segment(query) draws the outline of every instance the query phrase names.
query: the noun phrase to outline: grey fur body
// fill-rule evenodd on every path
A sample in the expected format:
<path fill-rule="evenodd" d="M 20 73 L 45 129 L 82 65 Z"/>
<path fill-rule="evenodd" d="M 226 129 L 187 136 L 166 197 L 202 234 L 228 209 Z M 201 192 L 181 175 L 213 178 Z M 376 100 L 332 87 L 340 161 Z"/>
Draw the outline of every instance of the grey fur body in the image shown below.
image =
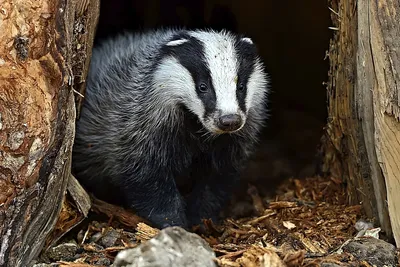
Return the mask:
<path fill-rule="evenodd" d="M 217 219 L 219 210 L 229 198 L 230 193 L 239 176 L 241 170 L 257 144 L 259 133 L 266 117 L 267 78 L 251 40 L 236 36 L 228 32 L 194 31 L 175 29 L 164 29 L 145 33 L 127 34 L 106 41 L 93 51 L 84 104 L 77 125 L 73 157 L 73 172 L 86 188 L 100 198 L 133 208 L 137 213 L 153 222 L 155 226 L 164 227 L 171 225 L 187 226 L 199 223 L 201 218 Z M 188 195 L 179 190 L 182 184 L 189 185 Z M 240 58 L 242 50 L 249 53 Z"/>

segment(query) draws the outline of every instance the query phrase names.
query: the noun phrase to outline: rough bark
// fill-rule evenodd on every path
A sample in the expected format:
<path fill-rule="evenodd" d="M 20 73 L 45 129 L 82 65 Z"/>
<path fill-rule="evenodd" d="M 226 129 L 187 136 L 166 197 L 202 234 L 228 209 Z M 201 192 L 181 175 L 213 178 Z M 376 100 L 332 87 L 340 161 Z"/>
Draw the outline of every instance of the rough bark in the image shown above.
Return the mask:
<path fill-rule="evenodd" d="M 77 13 L 75 8 L 81 1 L 53 0 L 3 0 L 0 5 L 0 99 L 0 266 L 27 266 L 39 254 L 48 235 L 54 226 L 58 216 L 70 176 L 71 150 L 73 141 L 75 113 L 72 85 L 73 83 L 74 51 L 73 47 L 75 19 Z"/>
<path fill-rule="evenodd" d="M 343 0 L 339 2 L 331 0 L 330 5 L 334 11 L 331 16 L 334 25 L 337 29 L 331 42 L 329 51 L 330 67 L 328 87 L 328 124 L 326 129 L 325 158 L 325 163 L 324 170 L 329 172 L 334 176 L 344 179 L 347 183 L 349 202 L 353 204 L 362 203 L 366 213 L 370 218 L 377 217 L 378 212 L 376 202 L 374 197 L 374 193 L 362 128 L 362 124 L 358 115 L 358 98 L 356 90 L 357 78 L 357 62 L 356 58 L 357 48 L 357 5 L 356 0 Z"/>
<path fill-rule="evenodd" d="M 78 0 L 76 3 L 73 26 L 72 51 L 72 70 L 74 74 L 74 88 L 78 93 L 76 94 L 77 116 L 79 119 L 80 110 L 84 97 L 86 85 L 86 77 L 88 72 L 92 53 L 93 41 L 95 36 L 100 10 L 100 0 Z"/>
<path fill-rule="evenodd" d="M 399 85 L 400 58 L 399 45 L 400 28 L 399 20 L 400 4 L 396 1 L 379 1 L 375 0 L 363 1 L 343 1 L 331 1 L 332 6 L 339 14 L 332 13 L 333 22 L 338 29 L 332 42 L 329 53 L 331 65 L 329 87 L 328 85 L 329 117 L 327 132 L 325 170 L 330 170 L 331 174 L 345 178 L 348 183 L 349 201 L 353 203 L 362 203 L 367 216 L 375 219 L 376 223 L 380 225 L 389 238 L 394 236 L 396 243 L 400 244 L 400 196 L 398 192 L 400 188 L 400 130 Z"/>

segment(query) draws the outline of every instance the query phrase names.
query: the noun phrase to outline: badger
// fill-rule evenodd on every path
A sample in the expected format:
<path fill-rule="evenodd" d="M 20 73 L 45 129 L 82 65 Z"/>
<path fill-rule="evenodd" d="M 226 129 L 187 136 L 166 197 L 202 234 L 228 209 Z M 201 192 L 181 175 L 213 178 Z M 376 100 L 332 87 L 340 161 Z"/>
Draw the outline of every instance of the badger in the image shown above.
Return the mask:
<path fill-rule="evenodd" d="M 266 105 L 269 88 L 269 77 L 252 39 L 226 30 L 218 31 L 210 29 L 179 29 L 165 28 L 133 33 L 126 33 L 107 39 L 94 49 L 90 65 L 84 102 L 76 126 L 76 134 L 73 151 L 73 173 L 85 188 L 96 197 L 131 209 L 157 227 L 179 226 L 187 228 L 201 223 L 203 219 L 220 220 L 220 212 L 227 203 L 246 163 L 255 150 L 268 113 Z"/>

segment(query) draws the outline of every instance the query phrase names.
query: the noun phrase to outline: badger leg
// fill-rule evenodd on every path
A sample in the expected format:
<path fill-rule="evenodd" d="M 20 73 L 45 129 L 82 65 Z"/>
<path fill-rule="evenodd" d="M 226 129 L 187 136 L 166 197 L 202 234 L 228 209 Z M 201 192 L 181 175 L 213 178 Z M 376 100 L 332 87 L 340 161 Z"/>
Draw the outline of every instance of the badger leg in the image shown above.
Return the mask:
<path fill-rule="evenodd" d="M 232 194 L 234 188 L 237 184 L 239 180 L 239 174 L 225 173 L 217 173 L 219 174 L 209 175 L 197 184 L 195 186 L 187 201 L 187 215 L 190 226 L 201 224 L 202 219 L 210 219 L 216 223 L 219 221 L 219 214 L 224 206 L 228 203 Z"/>
<path fill-rule="evenodd" d="M 185 213 L 183 197 L 181 197 L 173 179 L 165 172 L 159 171 L 161 172 L 151 172 L 158 175 L 156 176 L 144 176 L 141 173 L 141 177 L 146 177 L 145 181 L 130 180 L 128 185 L 126 184 L 122 186 L 127 205 L 134 209 L 138 215 L 150 221 L 156 228 L 165 228 L 171 226 L 180 226 L 187 229 L 187 221 Z"/>

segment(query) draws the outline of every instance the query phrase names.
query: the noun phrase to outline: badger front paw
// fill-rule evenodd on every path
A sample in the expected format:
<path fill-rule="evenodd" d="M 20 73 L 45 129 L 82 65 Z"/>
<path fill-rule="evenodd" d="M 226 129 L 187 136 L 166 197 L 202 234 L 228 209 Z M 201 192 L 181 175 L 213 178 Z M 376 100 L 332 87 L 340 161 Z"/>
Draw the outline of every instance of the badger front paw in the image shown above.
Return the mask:
<path fill-rule="evenodd" d="M 186 229 L 188 228 L 188 225 L 186 215 L 182 212 L 152 212 L 147 218 L 153 225 L 155 227 L 161 229 L 168 227 L 175 226 L 179 226 Z"/>
<path fill-rule="evenodd" d="M 165 198 L 155 197 L 149 202 L 150 198 L 147 198 L 148 201 L 146 206 L 141 209 L 136 209 L 138 213 L 148 220 L 155 227 L 162 229 L 171 226 L 179 226 L 186 229 L 188 225 L 187 221 L 187 217 L 185 213 L 185 203 L 179 195 L 174 195 L 169 195 L 163 197 Z"/>

